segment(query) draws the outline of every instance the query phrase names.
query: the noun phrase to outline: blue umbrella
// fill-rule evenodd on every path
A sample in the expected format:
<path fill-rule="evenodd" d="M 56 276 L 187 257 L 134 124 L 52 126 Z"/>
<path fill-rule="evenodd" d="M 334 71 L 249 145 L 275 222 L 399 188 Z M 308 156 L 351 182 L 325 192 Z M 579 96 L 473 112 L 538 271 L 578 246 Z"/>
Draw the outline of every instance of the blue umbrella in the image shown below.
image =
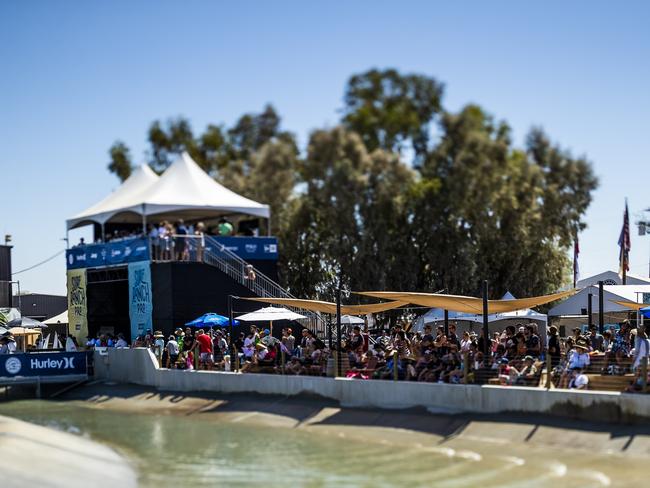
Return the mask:
<path fill-rule="evenodd" d="M 195 327 L 224 327 L 229 325 L 229 320 L 228 318 L 215 313 L 207 313 L 194 320 L 185 324 L 186 326 Z M 233 319 L 233 325 L 239 325 L 239 321 Z"/>
<path fill-rule="evenodd" d="M 646 307 L 641 309 L 640 308 L 640 312 L 644 315 L 645 318 L 650 318 L 650 307 Z"/>

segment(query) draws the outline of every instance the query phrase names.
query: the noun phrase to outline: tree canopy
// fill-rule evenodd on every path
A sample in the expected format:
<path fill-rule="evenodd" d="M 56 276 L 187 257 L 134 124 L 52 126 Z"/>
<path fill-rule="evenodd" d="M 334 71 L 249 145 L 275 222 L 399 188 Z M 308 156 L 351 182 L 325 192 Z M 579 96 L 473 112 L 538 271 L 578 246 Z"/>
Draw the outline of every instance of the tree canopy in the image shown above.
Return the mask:
<path fill-rule="evenodd" d="M 243 114 L 232 127 L 209 124 L 202 134 L 195 135 L 187 118 L 154 121 L 148 131 L 147 162 L 160 173 L 183 151 L 188 151 L 201 167 L 232 190 L 272 206 L 273 231 L 280 239 L 281 283 L 297 296 L 330 299 L 341 275 L 344 287 L 355 290 L 442 290 L 459 294 L 479 294 L 482 279 L 490 280 L 493 297 L 508 291 L 521 296 L 548 293 L 565 283 L 569 275 L 568 250 L 578 231 L 584 228 L 583 218 L 598 182 L 586 157 L 576 157 L 551 140 L 540 127 L 530 129 L 522 148 L 513 144 L 510 127 L 478 105 L 470 104 L 453 113 L 443 107 L 443 83 L 429 76 L 374 69 L 351 77 L 345 89 L 343 114 L 339 127 L 313 130 L 303 152 L 299 149 L 293 134 L 282 129 L 282 119 L 270 104 L 257 114 Z M 109 170 L 123 180 L 130 174 L 132 158 L 126 145 L 118 140 L 110 149 Z"/>

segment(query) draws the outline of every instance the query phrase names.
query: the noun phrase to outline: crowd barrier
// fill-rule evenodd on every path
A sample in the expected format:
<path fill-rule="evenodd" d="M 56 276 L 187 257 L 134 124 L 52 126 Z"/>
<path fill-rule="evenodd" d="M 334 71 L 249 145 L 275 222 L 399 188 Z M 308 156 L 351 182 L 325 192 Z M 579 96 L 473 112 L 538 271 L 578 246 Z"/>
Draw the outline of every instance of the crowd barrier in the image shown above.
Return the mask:
<path fill-rule="evenodd" d="M 607 422 L 632 422 L 650 418 L 650 396 L 610 392 L 559 390 L 528 387 L 506 387 L 486 385 L 461 385 L 375 380 L 371 381 L 307 376 L 244 374 L 227 372 L 170 370 L 159 367 L 157 359 L 149 349 L 109 349 L 108 355 L 95 355 L 95 378 L 152 387 L 164 391 L 184 392 L 247 393 L 288 396 L 315 395 L 336 401 L 347 407 L 366 407 L 388 409 L 422 407 L 434 412 L 457 413 L 498 413 L 547 414 L 587 420 L 597 420 Z"/>

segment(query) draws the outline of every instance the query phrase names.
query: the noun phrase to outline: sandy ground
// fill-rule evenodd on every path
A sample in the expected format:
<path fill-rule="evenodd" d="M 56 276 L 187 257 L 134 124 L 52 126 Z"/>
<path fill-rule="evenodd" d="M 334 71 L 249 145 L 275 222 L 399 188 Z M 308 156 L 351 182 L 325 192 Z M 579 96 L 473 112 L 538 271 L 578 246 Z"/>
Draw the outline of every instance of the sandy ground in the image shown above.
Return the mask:
<path fill-rule="evenodd" d="M 67 393 L 57 399 L 79 401 L 92 408 L 129 412 L 209 416 L 221 421 L 242 422 L 278 427 L 307 429 L 326 434 L 343 435 L 364 440 L 382 442 L 389 436 L 391 444 L 412 446 L 419 443 L 459 441 L 499 444 L 514 443 L 537 447 L 583 449 L 590 453 L 617 454 L 636 457 L 650 455 L 650 425 L 624 425 L 570 420 L 557 417 L 513 414 L 484 415 L 466 414 L 453 415 L 427 412 L 423 409 L 393 410 L 343 408 L 330 400 L 311 396 L 285 397 L 250 394 L 242 395 L 192 394 L 158 391 L 144 387 L 106 383 L 97 383 Z"/>

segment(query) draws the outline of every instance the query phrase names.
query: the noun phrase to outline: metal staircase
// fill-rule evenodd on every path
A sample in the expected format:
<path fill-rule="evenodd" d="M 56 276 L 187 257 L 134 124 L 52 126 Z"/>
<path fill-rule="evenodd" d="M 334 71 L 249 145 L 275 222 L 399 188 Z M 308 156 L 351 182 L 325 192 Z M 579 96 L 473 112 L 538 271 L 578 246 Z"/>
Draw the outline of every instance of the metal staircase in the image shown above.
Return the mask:
<path fill-rule="evenodd" d="M 228 249 L 214 237 L 204 236 L 204 246 L 200 238 L 190 238 L 186 240 L 190 256 L 195 256 L 197 260 L 217 268 L 236 282 L 250 290 L 254 295 L 264 298 L 296 298 L 285 289 L 265 275 L 260 271 Z M 286 307 L 308 317 L 310 329 L 316 333 L 319 337 L 324 338 L 327 330 L 325 322 L 319 314 L 292 307 Z"/>

